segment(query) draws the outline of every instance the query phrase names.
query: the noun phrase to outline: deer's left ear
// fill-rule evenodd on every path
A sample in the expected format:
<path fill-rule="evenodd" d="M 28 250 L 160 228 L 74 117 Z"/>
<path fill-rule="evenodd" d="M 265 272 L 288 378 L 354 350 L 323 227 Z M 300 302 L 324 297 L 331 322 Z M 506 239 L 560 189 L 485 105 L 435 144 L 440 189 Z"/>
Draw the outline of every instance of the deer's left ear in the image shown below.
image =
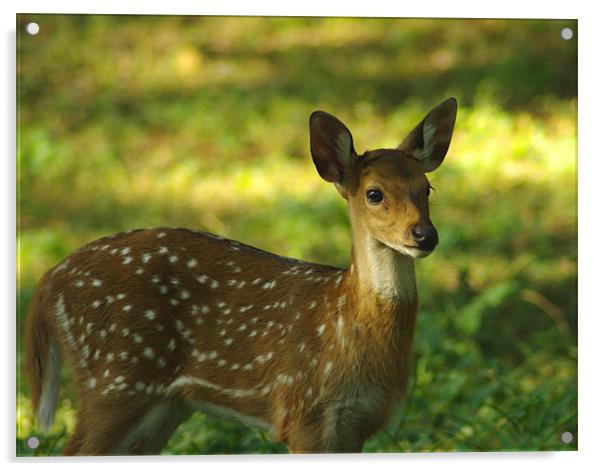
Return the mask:
<path fill-rule="evenodd" d="M 403 141 L 398 148 L 408 153 L 421 162 L 425 172 L 429 172 L 433 171 L 440 166 L 448 150 L 450 144 L 455 122 L 457 110 L 457 102 L 455 98 L 448 98 L 429 112 L 425 117 Z"/>

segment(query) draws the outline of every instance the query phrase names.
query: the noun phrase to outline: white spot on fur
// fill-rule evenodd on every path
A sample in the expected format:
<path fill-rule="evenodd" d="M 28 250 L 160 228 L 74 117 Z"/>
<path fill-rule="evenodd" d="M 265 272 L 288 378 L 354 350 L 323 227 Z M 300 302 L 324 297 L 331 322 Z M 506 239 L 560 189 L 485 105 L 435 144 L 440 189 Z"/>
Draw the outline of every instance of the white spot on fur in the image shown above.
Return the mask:
<path fill-rule="evenodd" d="M 325 329 L 325 324 L 321 324 L 316 330 L 317 332 L 317 336 L 321 336 L 323 333 Z"/>
<path fill-rule="evenodd" d="M 187 262 L 187 267 L 190 268 L 195 268 L 193 267 L 197 266 L 197 260 L 193 258 Z"/>
<path fill-rule="evenodd" d="M 155 358 L 154 357 L 154 352 L 152 348 L 151 347 L 147 347 L 143 350 L 143 354 L 146 358 L 151 359 Z"/>
<path fill-rule="evenodd" d="M 203 284 L 207 282 L 208 280 L 208 276 L 203 274 L 196 277 L 196 279 L 199 283 Z"/>
<path fill-rule="evenodd" d="M 265 283 L 262 287 L 264 289 L 273 289 L 275 287 L 276 283 L 277 282 L 273 280 L 273 281 Z"/>
<path fill-rule="evenodd" d="M 145 318 L 146 318 L 151 321 L 155 319 L 156 317 L 156 312 L 153 310 L 146 310 L 144 314 Z"/>
<path fill-rule="evenodd" d="M 336 329 L 337 333 L 337 337 L 341 345 L 344 346 L 345 342 L 344 331 L 344 320 L 342 315 L 339 315 L 337 321 L 337 327 Z"/>

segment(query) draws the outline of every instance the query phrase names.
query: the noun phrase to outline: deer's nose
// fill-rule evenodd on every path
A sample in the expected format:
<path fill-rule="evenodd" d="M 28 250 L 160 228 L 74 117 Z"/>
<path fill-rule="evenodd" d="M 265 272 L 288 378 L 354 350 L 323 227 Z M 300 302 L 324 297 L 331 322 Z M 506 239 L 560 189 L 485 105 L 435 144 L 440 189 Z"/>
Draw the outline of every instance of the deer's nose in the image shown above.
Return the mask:
<path fill-rule="evenodd" d="M 431 224 L 418 224 L 413 226 L 411 231 L 415 241 L 418 247 L 422 250 L 430 250 L 434 249 L 438 242 L 438 234 L 436 228 Z"/>

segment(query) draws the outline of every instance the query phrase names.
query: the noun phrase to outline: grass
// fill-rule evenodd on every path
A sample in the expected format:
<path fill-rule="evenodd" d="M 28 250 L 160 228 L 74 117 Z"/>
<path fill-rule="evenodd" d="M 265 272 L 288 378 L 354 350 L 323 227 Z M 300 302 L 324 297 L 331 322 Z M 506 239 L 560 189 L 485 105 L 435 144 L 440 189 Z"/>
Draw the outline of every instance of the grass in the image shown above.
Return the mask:
<path fill-rule="evenodd" d="M 445 164 L 433 175 L 432 218 L 440 232 L 441 244 L 432 256 L 417 263 L 420 310 L 414 350 L 414 369 L 407 400 L 385 429 L 368 441 L 363 451 L 575 450 L 578 440 L 563 445 L 559 437 L 565 430 L 577 437 L 576 43 L 559 39 L 562 26 L 578 27 L 574 21 L 313 19 L 20 15 L 19 26 L 35 19 L 42 27 L 38 36 L 18 35 L 18 336 L 36 283 L 46 270 L 82 244 L 109 233 L 140 227 L 175 225 L 209 230 L 280 254 L 343 266 L 349 261 L 349 226 L 343 201 L 316 173 L 309 156 L 307 117 L 316 108 L 335 113 L 352 129 L 357 149 L 396 146 L 429 109 L 447 96 L 457 96 L 460 106 L 455 134 Z M 285 452 L 283 445 L 271 443 L 261 432 L 198 415 L 178 428 L 164 454 Z M 75 400 L 68 370 L 64 371 L 58 417 L 48 435 L 36 430 L 22 371 L 19 341 L 17 450 L 20 455 L 59 454 L 74 423 Z M 30 451 L 24 443 L 31 434 L 41 438 L 40 448 Z"/>

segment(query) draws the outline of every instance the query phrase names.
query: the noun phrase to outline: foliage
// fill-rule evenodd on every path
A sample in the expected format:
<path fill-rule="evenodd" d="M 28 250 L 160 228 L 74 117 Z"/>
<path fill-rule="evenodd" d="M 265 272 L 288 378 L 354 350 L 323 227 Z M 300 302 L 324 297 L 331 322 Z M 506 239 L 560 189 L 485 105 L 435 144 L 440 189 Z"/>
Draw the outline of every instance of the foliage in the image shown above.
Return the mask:
<path fill-rule="evenodd" d="M 576 43 L 559 39 L 562 26 L 578 27 L 574 21 L 440 20 L 88 16 L 20 15 L 19 28 L 33 19 L 41 25 L 39 36 L 18 36 L 19 129 L 18 134 L 18 336 L 36 283 L 45 271 L 80 245 L 102 235 L 137 227 L 178 226 L 202 228 L 284 255 L 338 265 L 348 263 L 350 237 L 344 202 L 316 174 L 308 154 L 307 118 L 314 109 L 327 109 L 345 121 L 353 132 L 357 149 L 395 146 L 430 108 L 451 94 L 461 102 L 456 131 L 446 162 L 433 176 L 432 216 L 442 240 L 434 255 L 417 263 L 421 308 L 415 342 L 414 370 L 406 402 L 387 427 L 366 443 L 364 451 L 575 450 L 577 443 L 563 444 L 558 437 L 566 430 L 577 436 L 576 167 Z M 283 445 L 270 443 L 261 432 L 198 415 L 179 427 L 164 454 L 285 452 Z M 59 454 L 73 425 L 75 404 L 69 371 L 64 371 L 58 417 L 48 435 L 34 428 L 27 386 L 21 379 L 22 349 L 18 342 L 18 454 Z M 41 439 L 40 449 L 31 452 L 24 442 L 33 434 Z"/>

